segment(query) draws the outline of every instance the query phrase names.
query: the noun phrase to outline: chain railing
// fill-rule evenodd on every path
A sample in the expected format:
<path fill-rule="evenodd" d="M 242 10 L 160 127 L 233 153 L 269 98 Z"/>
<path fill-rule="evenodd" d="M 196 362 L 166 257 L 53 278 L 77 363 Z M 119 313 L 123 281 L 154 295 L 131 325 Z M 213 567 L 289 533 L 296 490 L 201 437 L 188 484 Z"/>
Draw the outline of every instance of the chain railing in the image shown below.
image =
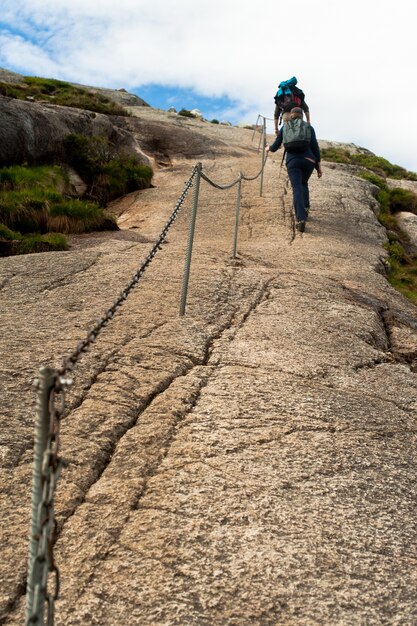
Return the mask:
<path fill-rule="evenodd" d="M 201 162 L 195 165 L 171 215 L 149 253 L 115 301 L 71 353 L 64 358 L 59 369 L 44 366 L 39 373 L 39 378 L 36 382 L 37 392 L 37 400 L 32 487 L 32 501 L 29 544 L 28 575 L 26 598 L 25 626 L 54 626 L 55 603 L 59 595 L 59 570 L 55 563 L 53 550 L 56 537 L 56 524 L 54 510 L 54 499 L 56 487 L 60 472 L 66 463 L 59 455 L 59 435 L 61 418 L 65 408 L 65 393 L 73 383 L 69 376 L 80 358 L 96 340 L 98 336 L 137 285 L 164 242 L 168 233 L 178 216 L 191 187 L 194 186 L 194 197 L 191 215 L 181 298 L 180 315 L 185 315 L 186 303 L 201 179 L 217 189 L 226 190 L 237 185 L 233 253 L 233 258 L 236 258 L 240 203 L 242 181 L 252 181 L 263 175 L 267 154 L 265 156 L 266 127 L 263 123 L 263 141 L 262 164 L 259 172 L 254 176 L 246 176 L 240 172 L 238 178 L 229 184 L 220 184 L 213 181 L 205 174 Z M 50 580 L 54 576 L 53 591 L 50 590 Z M 260 193 L 262 196 L 262 183 Z"/>

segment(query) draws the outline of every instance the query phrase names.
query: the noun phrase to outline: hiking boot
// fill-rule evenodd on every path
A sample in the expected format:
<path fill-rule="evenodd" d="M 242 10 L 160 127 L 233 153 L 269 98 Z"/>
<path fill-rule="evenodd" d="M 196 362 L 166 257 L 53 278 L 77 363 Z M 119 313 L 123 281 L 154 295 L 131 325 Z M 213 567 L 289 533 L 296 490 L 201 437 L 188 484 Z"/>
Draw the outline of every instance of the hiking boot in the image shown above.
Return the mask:
<path fill-rule="evenodd" d="M 300 221 L 296 223 L 296 229 L 301 233 L 303 233 L 305 230 L 305 221 Z"/>

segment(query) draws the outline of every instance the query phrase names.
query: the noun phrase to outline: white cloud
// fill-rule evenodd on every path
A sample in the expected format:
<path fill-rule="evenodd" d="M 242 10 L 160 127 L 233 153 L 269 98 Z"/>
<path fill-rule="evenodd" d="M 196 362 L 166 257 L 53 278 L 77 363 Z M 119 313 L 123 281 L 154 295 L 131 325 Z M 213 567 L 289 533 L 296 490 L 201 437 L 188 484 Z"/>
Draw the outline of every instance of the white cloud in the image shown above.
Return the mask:
<path fill-rule="evenodd" d="M 244 3 L 239 0 L 180 0 L 170 3 L 165 0 L 76 0 L 3 0 L 0 64 L 23 73 L 47 75 L 83 83 L 140 90 L 141 85 L 156 83 L 193 89 L 205 96 L 228 96 L 237 103 L 237 109 L 244 118 L 259 112 L 269 117 L 273 112 L 273 95 L 280 80 L 296 75 L 311 109 L 313 123 L 319 137 L 358 143 L 410 169 L 417 170 L 417 129 L 410 114 L 417 96 L 417 81 L 414 76 L 415 36 L 410 0 L 398 0 L 394 5 L 386 0 L 375 3 L 353 0 L 349 4 L 326 0 L 300 0 L 290 10 L 288 4 L 278 0 L 260 0 L 256 3 Z"/>

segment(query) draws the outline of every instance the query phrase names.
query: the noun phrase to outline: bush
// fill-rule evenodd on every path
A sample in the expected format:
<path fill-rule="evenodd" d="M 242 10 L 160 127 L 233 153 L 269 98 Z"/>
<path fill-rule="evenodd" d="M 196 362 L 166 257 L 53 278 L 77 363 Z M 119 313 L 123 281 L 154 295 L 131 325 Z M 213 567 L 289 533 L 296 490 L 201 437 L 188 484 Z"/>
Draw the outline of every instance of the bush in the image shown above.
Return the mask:
<path fill-rule="evenodd" d="M 191 118 L 196 119 L 195 115 L 189 110 L 183 108 L 183 109 L 180 110 L 178 114 L 182 116 Z"/>
<path fill-rule="evenodd" d="M 384 245 L 385 249 L 389 252 L 390 261 L 394 260 L 395 262 L 400 263 L 405 263 L 407 259 L 407 255 L 405 250 L 401 244 L 397 241 L 395 242 L 389 242 Z"/>
<path fill-rule="evenodd" d="M 0 237 L 10 240 L 22 238 L 22 235 L 37 235 L 34 240 L 37 247 L 45 248 L 58 245 L 51 240 L 38 237 L 49 232 L 72 233 L 89 232 L 93 230 L 114 229 L 118 228 L 114 217 L 106 213 L 98 204 L 91 201 L 67 198 L 58 190 L 66 179 L 66 174 L 57 166 L 27 167 L 19 166 L 0 169 L 0 221 L 2 225 Z"/>
<path fill-rule="evenodd" d="M 1 223 L 0 224 L 0 238 L 3 239 L 10 240 L 8 241 L 18 240 L 22 238 L 22 236 L 19 232 L 13 231 L 10 229 L 5 225 Z"/>
<path fill-rule="evenodd" d="M 395 188 L 390 191 L 389 201 L 390 209 L 391 213 L 395 213 L 403 211 L 407 212 L 411 212 L 417 215 L 417 195 L 411 191 L 405 189 L 399 188 Z"/>
<path fill-rule="evenodd" d="M 89 197 L 104 205 L 111 200 L 129 192 L 150 187 L 153 171 L 149 166 L 144 166 L 135 158 L 115 154 L 108 141 L 105 137 L 87 137 L 83 135 L 73 134 L 67 136 L 65 143 L 68 161 L 80 175 L 89 186 L 88 193 Z"/>
<path fill-rule="evenodd" d="M 381 177 L 389 177 L 397 179 L 405 179 L 417 181 L 417 173 L 411 172 L 400 166 L 392 164 L 383 157 L 379 157 L 370 153 L 351 153 L 344 148 L 332 147 L 330 148 L 325 148 L 321 151 L 323 159 L 339 163 L 351 164 L 361 166 L 374 172 Z"/>
<path fill-rule="evenodd" d="M 215 119 L 212 119 L 211 122 L 213 124 L 218 124 L 220 123 L 219 120 Z"/>
<path fill-rule="evenodd" d="M 37 189 L 41 188 L 46 189 L 51 187 L 55 190 L 58 188 L 64 188 L 68 181 L 68 177 L 65 171 L 58 166 L 36 166 L 30 167 L 17 165 L 15 166 L 5 167 L 0 169 L 0 191 L 30 189 Z"/>
<path fill-rule="evenodd" d="M 378 187 L 382 190 L 388 192 L 389 189 L 387 183 L 386 185 L 385 179 L 381 177 L 374 173 L 365 171 L 367 172 L 361 172 L 357 175 L 365 180 L 369 181 L 370 182 Z"/>
<path fill-rule="evenodd" d="M 48 229 L 52 231 L 57 231 L 61 233 L 75 233 L 90 232 L 94 230 L 114 230 L 118 229 L 115 217 L 105 213 L 103 209 L 93 202 L 88 202 L 76 199 L 72 200 L 66 200 L 62 199 L 59 203 L 54 204 L 49 210 L 48 225 Z"/>
<path fill-rule="evenodd" d="M 25 254 L 50 251 L 59 251 L 68 250 L 68 245 L 66 239 L 63 235 L 56 233 L 50 233 L 43 235 L 30 235 L 23 238 L 19 243 L 16 250 L 16 254 Z"/>

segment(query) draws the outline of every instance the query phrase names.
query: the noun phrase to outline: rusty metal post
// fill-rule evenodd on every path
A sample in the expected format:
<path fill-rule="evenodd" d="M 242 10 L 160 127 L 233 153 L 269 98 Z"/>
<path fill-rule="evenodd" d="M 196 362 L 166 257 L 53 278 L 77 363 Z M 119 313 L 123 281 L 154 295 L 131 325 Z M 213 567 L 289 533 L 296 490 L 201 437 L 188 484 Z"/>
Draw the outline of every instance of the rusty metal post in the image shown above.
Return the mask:
<path fill-rule="evenodd" d="M 184 272 L 182 290 L 179 316 L 184 316 L 185 312 L 188 289 L 191 262 L 195 227 L 198 204 L 199 190 L 201 175 L 202 164 L 198 162 L 196 175 L 194 183 L 194 195 L 192 212 L 191 216 L 188 240 L 186 256 L 185 268 Z"/>

